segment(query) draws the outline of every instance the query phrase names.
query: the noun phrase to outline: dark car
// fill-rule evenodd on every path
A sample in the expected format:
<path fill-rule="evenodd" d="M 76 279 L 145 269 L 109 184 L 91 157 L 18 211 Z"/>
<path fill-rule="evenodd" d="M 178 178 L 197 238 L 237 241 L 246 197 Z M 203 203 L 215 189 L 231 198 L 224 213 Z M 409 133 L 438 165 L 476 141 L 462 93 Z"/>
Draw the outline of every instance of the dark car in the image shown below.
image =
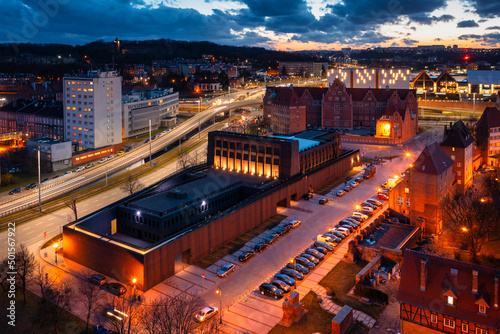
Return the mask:
<path fill-rule="evenodd" d="M 254 246 L 254 250 L 257 252 L 261 252 L 265 249 L 267 248 L 267 244 L 263 243 L 259 243 Z"/>
<path fill-rule="evenodd" d="M 271 284 L 277 287 L 277 288 L 282 290 L 286 293 L 290 292 L 291 291 L 291 287 L 289 285 L 282 281 L 280 280 L 274 279 L 269 283 Z"/>
<path fill-rule="evenodd" d="M 92 163 L 88 163 L 85 167 L 85 169 L 88 169 L 94 167 L 94 163 L 90 162 Z"/>
<path fill-rule="evenodd" d="M 22 189 L 20 188 L 16 188 L 12 190 L 9 192 L 9 195 L 12 195 L 17 193 L 21 193 L 22 191 Z"/>
<path fill-rule="evenodd" d="M 323 205 L 329 202 L 330 201 L 326 198 L 323 198 L 319 200 L 319 204 L 322 204 Z"/>
<path fill-rule="evenodd" d="M 318 246 L 314 246 L 314 249 L 323 254 L 323 255 L 327 255 L 328 251 L 326 248 Z"/>
<path fill-rule="evenodd" d="M 52 178 L 55 179 L 61 177 L 61 175 L 56 175 Z"/>
<path fill-rule="evenodd" d="M 315 241 L 314 244 L 315 247 L 322 247 L 326 249 L 327 251 L 332 252 L 334 251 L 334 247 L 324 242 L 320 241 Z"/>
<path fill-rule="evenodd" d="M 293 220 L 287 224 L 289 225 L 287 226 L 291 226 L 293 228 L 297 228 L 299 225 L 300 227 L 301 221 L 297 220 Z"/>
<path fill-rule="evenodd" d="M 322 261 L 324 258 L 324 254 L 315 249 L 309 248 L 310 249 L 306 249 L 305 253 L 306 253 L 315 257 L 319 260 Z"/>
<path fill-rule="evenodd" d="M 129 147 L 127 149 L 126 148 L 124 152 L 126 153 L 130 151 L 131 151 L 131 149 L 133 148 Z"/>
<path fill-rule="evenodd" d="M 340 243 L 344 237 L 342 234 L 334 230 L 330 230 L 330 231 L 324 234 L 325 235 L 329 237 L 335 242 Z"/>
<path fill-rule="evenodd" d="M 95 274 L 91 276 L 88 279 L 89 282 L 94 284 L 100 286 L 104 285 L 106 282 L 106 277 L 100 274 Z"/>
<path fill-rule="evenodd" d="M 311 270 L 315 268 L 315 264 L 307 259 L 299 256 L 297 257 L 295 257 L 294 261 L 298 264 L 299 264 Z M 291 269 L 295 269 L 293 267 L 293 263 L 292 265 L 291 263 L 292 267 Z M 290 265 L 289 267 L 287 263 L 287 267 L 290 268 Z"/>
<path fill-rule="evenodd" d="M 40 181 L 42 182 L 39 183 L 43 183 L 49 181 L 49 178 L 46 178 Z"/>
<path fill-rule="evenodd" d="M 309 200 L 313 198 L 313 194 L 307 193 L 308 194 L 304 194 L 303 197 L 304 200 Z"/>
<path fill-rule="evenodd" d="M 366 206 L 372 208 L 373 210 L 377 210 L 378 208 L 379 207 L 375 204 L 371 203 L 367 201 L 362 203 L 361 204 L 362 207 Z"/>
<path fill-rule="evenodd" d="M 289 276 L 288 275 L 279 273 L 280 274 L 275 274 L 274 279 L 276 279 L 284 282 L 290 286 L 295 286 L 295 280 Z"/>
<path fill-rule="evenodd" d="M 352 215 L 350 218 L 354 219 L 359 222 L 362 223 L 364 220 L 364 218 L 360 216 L 358 216 Z"/>
<path fill-rule="evenodd" d="M 358 226 L 362 224 L 353 218 L 349 217 L 348 218 L 344 218 L 343 220 L 354 223 L 357 227 Z"/>
<path fill-rule="evenodd" d="M 277 233 L 281 236 L 289 232 L 292 228 L 290 225 L 285 225 L 281 227 L 279 227 L 274 231 Z"/>
<path fill-rule="evenodd" d="M 320 260 L 316 258 L 316 257 L 306 253 L 303 253 L 298 256 L 301 257 L 302 257 L 312 262 L 316 265 L 320 262 Z"/>
<path fill-rule="evenodd" d="M 149 143 L 150 141 L 149 137 L 148 139 L 146 139 L 145 143 Z"/>
<path fill-rule="evenodd" d="M 336 196 L 340 197 L 344 196 L 346 192 L 344 191 L 346 190 L 341 189 L 336 192 Z"/>
<path fill-rule="evenodd" d="M 245 262 L 249 259 L 255 255 L 256 254 L 252 251 L 244 251 L 239 257 L 239 261 L 241 262 Z"/>
<path fill-rule="evenodd" d="M 118 296 L 121 296 L 125 294 L 127 290 L 121 283 L 111 282 L 113 283 L 108 283 L 106 287 L 109 292 Z"/>
<path fill-rule="evenodd" d="M 225 265 L 217 272 L 217 276 L 223 278 L 227 277 L 229 274 L 230 273 L 235 271 L 235 265 L 231 263 Z"/>
<path fill-rule="evenodd" d="M 296 270 L 305 275 L 309 273 L 310 271 L 310 269 L 304 266 L 299 263 L 295 262 L 296 263 L 287 263 L 285 267 L 287 268 Z"/>
<path fill-rule="evenodd" d="M 349 192 L 353 189 L 351 185 L 347 185 L 344 187 L 344 191 L 346 192 Z"/>
<path fill-rule="evenodd" d="M 373 209 L 365 207 L 362 207 L 360 211 L 361 213 L 366 215 L 368 216 L 372 216 L 373 214 Z"/>
<path fill-rule="evenodd" d="M 296 279 L 298 280 L 302 280 L 304 279 L 304 275 L 301 273 L 295 270 L 287 268 L 282 268 L 280 272 L 281 273 Z"/>
<path fill-rule="evenodd" d="M 265 238 L 265 243 L 270 244 L 271 244 L 278 240 L 279 238 L 279 234 L 275 233 L 270 235 Z"/>
<path fill-rule="evenodd" d="M 357 177 L 356 179 L 355 177 L 355 182 L 360 183 L 365 180 L 364 179 L 363 177 Z"/>
<path fill-rule="evenodd" d="M 269 283 L 264 283 L 259 286 L 259 290 L 262 295 L 268 295 L 275 298 L 275 299 L 279 299 L 283 297 L 284 293 L 284 291 L 283 290 L 278 288 L 274 285 Z"/>
<path fill-rule="evenodd" d="M 24 188 L 27 190 L 29 190 L 37 187 L 37 184 L 36 183 L 32 183 L 28 185 Z"/>
<path fill-rule="evenodd" d="M 338 224 L 342 226 L 344 226 L 348 228 L 350 227 L 354 229 L 355 229 L 359 226 L 358 225 L 352 222 L 345 220 L 340 220 Z"/>

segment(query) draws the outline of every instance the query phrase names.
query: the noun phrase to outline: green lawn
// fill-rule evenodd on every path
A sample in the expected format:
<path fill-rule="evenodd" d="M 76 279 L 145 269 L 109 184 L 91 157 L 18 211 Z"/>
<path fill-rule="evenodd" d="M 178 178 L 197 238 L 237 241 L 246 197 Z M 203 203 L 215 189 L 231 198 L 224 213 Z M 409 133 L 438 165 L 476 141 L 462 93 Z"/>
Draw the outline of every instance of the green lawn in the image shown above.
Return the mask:
<path fill-rule="evenodd" d="M 47 320 L 43 321 L 43 317 L 38 314 L 38 308 L 41 298 L 27 290 L 27 303 L 24 305 L 21 289 L 17 289 L 18 293 L 16 299 L 16 318 L 15 327 L 9 326 L 6 317 L 7 313 L 6 309 L 10 300 L 4 292 L 0 290 L 0 314 L 2 318 L 0 322 L 0 333 L 33 334 L 31 333 L 44 334 L 54 333 L 54 327 L 51 322 Z M 70 313 L 65 312 L 61 317 L 58 327 L 58 333 L 63 334 L 76 334 L 85 332 L 85 322 Z M 93 332 L 92 328 L 88 332 Z"/>
<path fill-rule="evenodd" d="M 325 287 L 329 287 L 335 294 L 332 301 L 341 306 L 348 305 L 367 314 L 376 319 L 377 319 L 384 309 L 385 308 L 379 306 L 366 304 L 361 302 L 357 299 L 346 295 L 355 285 L 355 278 L 357 274 L 368 262 L 358 262 L 357 264 L 353 264 L 341 261 L 318 283 Z"/>

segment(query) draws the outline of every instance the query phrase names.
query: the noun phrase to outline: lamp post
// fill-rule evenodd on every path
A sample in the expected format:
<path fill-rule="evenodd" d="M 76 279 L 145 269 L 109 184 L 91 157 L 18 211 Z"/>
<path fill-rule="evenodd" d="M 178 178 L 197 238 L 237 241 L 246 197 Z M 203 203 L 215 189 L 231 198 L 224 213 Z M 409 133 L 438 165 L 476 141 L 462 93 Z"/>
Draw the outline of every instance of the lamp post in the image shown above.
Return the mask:
<path fill-rule="evenodd" d="M 290 262 L 290 263 L 294 264 L 294 270 L 296 270 L 296 263 L 295 259 L 291 259 Z"/>
<path fill-rule="evenodd" d="M 199 127 L 199 140 L 201 137 L 201 108 L 202 98 L 200 95 L 199 100 L 199 111 L 198 115 Z"/>
<path fill-rule="evenodd" d="M 58 262 L 57 257 L 57 253 L 58 243 L 54 243 L 53 245 L 55 252 L 55 260 L 56 266 Z"/>
<path fill-rule="evenodd" d="M 38 169 L 38 186 L 39 208 L 39 212 L 42 212 L 41 201 L 41 175 L 40 156 L 40 148 L 39 146 L 37 151 Z"/>
<path fill-rule="evenodd" d="M 149 119 L 149 144 L 150 166 L 152 166 L 152 159 L 151 161 L 152 155 L 152 148 L 151 144 L 152 146 L 151 137 L 151 119 Z"/>
<path fill-rule="evenodd" d="M 229 108 L 229 120 L 231 117 L 231 107 L 230 92 L 230 87 L 228 84 L 228 92 Z"/>
<path fill-rule="evenodd" d="M 222 324 L 222 308 L 221 297 L 222 293 L 220 289 L 217 289 L 216 292 L 216 294 L 219 294 L 220 304 L 219 312 L 220 316 L 220 324 Z"/>

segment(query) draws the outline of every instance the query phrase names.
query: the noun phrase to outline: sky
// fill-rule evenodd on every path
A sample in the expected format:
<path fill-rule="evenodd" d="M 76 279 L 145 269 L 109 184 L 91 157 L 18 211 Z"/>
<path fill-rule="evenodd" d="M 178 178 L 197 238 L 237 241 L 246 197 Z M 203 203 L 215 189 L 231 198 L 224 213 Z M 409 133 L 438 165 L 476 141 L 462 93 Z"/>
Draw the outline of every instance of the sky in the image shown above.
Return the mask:
<path fill-rule="evenodd" d="M 122 40 L 139 40 L 165 38 L 190 41 L 210 41 L 219 44 L 257 46 L 280 50 L 340 49 L 344 47 L 360 48 L 382 46 L 411 46 L 437 44 L 465 47 L 500 47 L 500 1 L 495 0 L 282 0 L 56 0 L 2 0 L 2 10 L 0 14 L 0 43 L 59 43 L 77 45 L 101 39 L 108 41 L 118 38 Z"/>

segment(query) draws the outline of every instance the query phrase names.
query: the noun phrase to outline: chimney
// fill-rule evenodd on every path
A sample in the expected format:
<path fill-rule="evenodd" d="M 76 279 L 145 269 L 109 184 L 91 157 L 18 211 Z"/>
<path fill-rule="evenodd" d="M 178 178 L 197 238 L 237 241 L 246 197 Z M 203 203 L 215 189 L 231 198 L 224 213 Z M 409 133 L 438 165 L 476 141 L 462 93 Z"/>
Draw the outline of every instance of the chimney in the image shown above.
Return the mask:
<path fill-rule="evenodd" d="M 425 291 L 426 283 L 427 272 L 426 269 L 428 264 L 428 260 L 426 256 L 425 256 L 421 258 L 420 283 L 420 289 L 421 291 Z"/>
<path fill-rule="evenodd" d="M 476 270 L 472 270 L 472 276 L 473 274 L 472 281 L 472 293 L 478 294 L 478 278 L 479 272 Z"/>
<path fill-rule="evenodd" d="M 494 279 L 494 302 L 493 300 L 494 307 L 498 309 L 499 303 L 499 280 L 500 272 L 497 271 L 495 274 Z"/>

